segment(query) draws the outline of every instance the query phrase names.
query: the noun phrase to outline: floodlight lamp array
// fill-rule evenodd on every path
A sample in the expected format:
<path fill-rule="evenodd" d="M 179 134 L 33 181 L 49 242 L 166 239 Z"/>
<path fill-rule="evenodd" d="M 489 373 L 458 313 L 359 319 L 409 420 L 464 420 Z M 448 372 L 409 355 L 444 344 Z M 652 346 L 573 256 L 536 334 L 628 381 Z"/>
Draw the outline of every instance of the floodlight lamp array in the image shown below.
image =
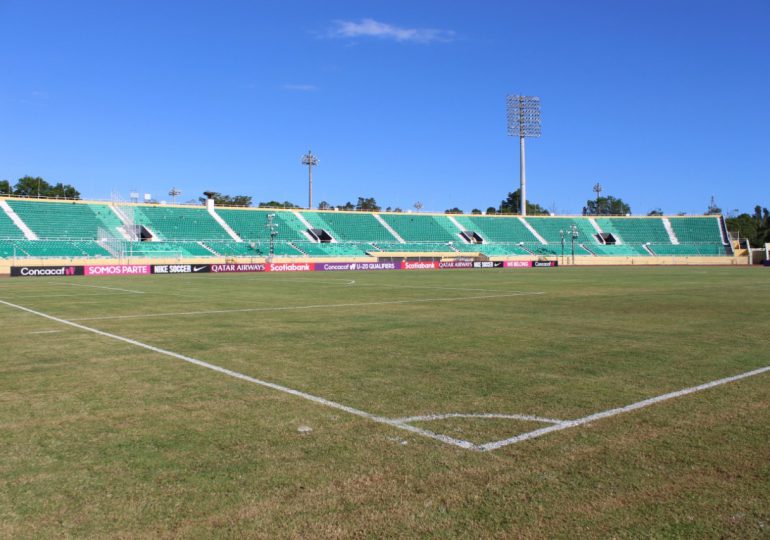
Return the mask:
<path fill-rule="evenodd" d="M 307 154 L 302 157 L 302 159 L 301 163 L 304 165 L 310 166 L 314 166 L 318 165 L 318 159 L 310 150 Z"/>
<path fill-rule="evenodd" d="M 508 135 L 522 137 L 540 137 L 541 131 L 540 98 L 536 96 L 509 95 L 507 98 L 507 113 Z"/>

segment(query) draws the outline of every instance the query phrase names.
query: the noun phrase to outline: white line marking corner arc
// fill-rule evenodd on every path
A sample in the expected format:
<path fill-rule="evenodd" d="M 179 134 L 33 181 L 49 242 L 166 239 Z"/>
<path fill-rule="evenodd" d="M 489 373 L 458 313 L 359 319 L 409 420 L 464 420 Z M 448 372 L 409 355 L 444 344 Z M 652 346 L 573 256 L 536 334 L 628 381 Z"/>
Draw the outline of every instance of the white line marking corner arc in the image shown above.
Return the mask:
<path fill-rule="evenodd" d="M 525 415 L 500 415 L 477 413 L 479 417 L 515 417 L 528 420 L 547 422 L 554 424 L 506 439 L 482 444 L 478 444 L 425 430 L 411 425 L 405 422 L 435 419 L 442 417 L 467 416 L 460 413 L 450 413 L 446 415 L 437 415 L 415 416 L 403 418 L 388 418 L 373 414 L 336 402 L 271 382 L 262 380 L 210 363 L 124 337 L 53 316 L 0 299 L 0 304 L 78 329 L 122 342 L 181 360 L 232 377 L 285 393 L 379 423 L 394 427 L 465 449 L 485 452 L 539 437 L 554 432 L 587 424 L 591 422 L 639 409 L 661 402 L 768 372 L 770 371 L 770 365 L 732 376 L 657 396 L 621 407 L 599 412 L 573 420 L 562 421 Z"/>

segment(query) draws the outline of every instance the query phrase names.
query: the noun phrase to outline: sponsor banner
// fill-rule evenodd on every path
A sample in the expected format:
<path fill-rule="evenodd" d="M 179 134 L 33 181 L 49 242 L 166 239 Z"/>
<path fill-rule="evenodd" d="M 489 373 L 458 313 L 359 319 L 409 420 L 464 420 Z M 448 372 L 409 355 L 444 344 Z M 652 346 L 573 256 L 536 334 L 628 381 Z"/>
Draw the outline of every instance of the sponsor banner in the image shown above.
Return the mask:
<path fill-rule="evenodd" d="M 405 261 L 401 263 L 401 268 L 407 270 L 418 270 L 437 269 L 439 266 L 439 262 L 435 261 Z"/>
<path fill-rule="evenodd" d="M 11 277 L 43 277 L 66 276 L 80 276 L 84 275 L 84 266 L 75 266 L 65 265 L 63 266 L 54 266 L 50 267 L 40 266 L 23 266 L 19 267 L 11 266 Z"/>
<path fill-rule="evenodd" d="M 153 265 L 152 270 L 152 274 L 168 274 L 191 273 L 207 273 L 211 271 L 211 265 L 207 264 L 198 265 L 184 264 L 173 264 L 169 265 Z"/>
<path fill-rule="evenodd" d="M 299 272 L 314 271 L 314 263 L 269 263 L 265 265 L 266 267 L 266 271 L 273 272 Z"/>
<path fill-rule="evenodd" d="M 533 267 L 555 267 L 559 264 L 558 263 L 557 261 L 534 261 L 532 264 Z"/>
<path fill-rule="evenodd" d="M 442 269 L 446 268 L 451 269 L 462 269 L 473 268 L 473 261 L 445 261 L 439 263 L 438 267 Z"/>
<path fill-rule="evenodd" d="M 504 268 L 527 268 L 532 267 L 533 264 L 532 261 L 504 261 Z"/>
<path fill-rule="evenodd" d="M 314 271 L 345 271 L 352 270 L 355 263 L 349 262 L 336 262 L 332 263 L 314 263 Z"/>
<path fill-rule="evenodd" d="M 473 264 L 473 268 L 502 268 L 504 265 L 503 261 L 474 261 Z"/>
<path fill-rule="evenodd" d="M 766 260 L 761 263 L 765 266 L 766 266 L 770 267 L 770 260 Z"/>
<path fill-rule="evenodd" d="M 314 263 L 314 271 L 338 271 L 361 270 L 397 270 L 401 268 L 401 262 L 366 262 L 362 263 L 354 262 L 334 262 L 332 263 Z"/>
<path fill-rule="evenodd" d="M 260 272 L 266 272 L 266 264 L 262 263 L 243 263 L 241 264 L 215 264 L 209 265 L 210 267 L 209 271 L 213 273 L 218 273 L 222 272 L 227 273 Z"/>
<path fill-rule="evenodd" d="M 99 275 L 133 275 L 150 274 L 152 270 L 150 265 L 102 265 L 100 266 L 85 266 L 84 268 L 86 276 Z"/>

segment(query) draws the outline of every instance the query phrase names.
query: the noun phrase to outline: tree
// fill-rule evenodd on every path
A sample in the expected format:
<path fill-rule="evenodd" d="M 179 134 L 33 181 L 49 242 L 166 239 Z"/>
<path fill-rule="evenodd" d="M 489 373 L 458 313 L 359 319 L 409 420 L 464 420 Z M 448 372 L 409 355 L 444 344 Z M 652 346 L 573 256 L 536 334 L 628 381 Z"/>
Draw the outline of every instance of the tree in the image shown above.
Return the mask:
<path fill-rule="evenodd" d="M 80 193 L 71 185 L 65 185 L 59 182 L 51 187 L 47 196 L 52 197 L 63 198 L 76 199 L 80 197 Z"/>
<path fill-rule="evenodd" d="M 755 206 L 753 214 L 744 213 L 738 216 L 725 219 L 727 227 L 730 232 L 738 233 L 740 237 L 746 238 L 753 247 L 761 248 L 770 241 L 770 214 L 769 210 L 758 205 Z"/>
<path fill-rule="evenodd" d="M 664 215 L 661 209 L 659 208 L 655 208 L 648 212 L 647 216 L 662 216 Z"/>
<path fill-rule="evenodd" d="M 6 194 L 10 195 L 11 193 L 11 189 L 10 182 L 7 180 L 0 180 L 0 194 Z"/>
<path fill-rule="evenodd" d="M 369 198 L 359 197 L 355 209 L 358 211 L 368 211 L 377 212 L 381 210 L 380 206 L 378 206 L 374 198 Z"/>
<path fill-rule="evenodd" d="M 234 195 L 236 196 L 225 195 L 218 192 L 205 192 L 204 194 L 208 197 L 214 200 L 215 206 L 252 206 L 252 197 L 244 195 Z M 206 198 L 202 197 L 198 200 L 205 205 Z"/>
<path fill-rule="evenodd" d="M 321 201 L 318 206 L 318 209 L 321 210 L 329 210 L 333 207 L 326 201 Z"/>
<path fill-rule="evenodd" d="M 300 208 L 300 207 L 288 201 L 281 202 L 273 200 L 266 202 L 260 202 L 258 205 L 259 208 Z"/>
<path fill-rule="evenodd" d="M 41 177 L 24 176 L 18 180 L 13 189 L 13 194 L 18 196 L 29 197 L 62 198 L 69 198 L 76 199 L 80 197 L 79 191 L 69 184 L 63 184 L 60 182 L 53 186 Z"/>
<path fill-rule="evenodd" d="M 337 208 L 339 210 L 348 211 L 352 211 L 356 209 L 356 207 L 349 201 L 343 205 L 338 205 Z"/>
<path fill-rule="evenodd" d="M 496 208 L 490 206 L 490 207 L 487 208 L 486 213 L 488 215 L 493 215 L 497 214 L 497 212 Z"/>
<path fill-rule="evenodd" d="M 710 200 L 710 202 L 706 212 L 706 215 L 718 215 L 722 214 L 722 209 L 716 205 L 715 199 L 713 195 Z"/>
<path fill-rule="evenodd" d="M 631 209 L 629 205 L 622 201 L 622 199 L 611 196 L 605 197 L 598 197 L 594 200 L 587 201 L 586 205 L 583 209 L 583 215 L 626 215 L 631 213 Z"/>
<path fill-rule="evenodd" d="M 460 209 L 456 207 L 455 207 L 445 210 L 445 214 L 461 214 L 465 213 Z"/>
<path fill-rule="evenodd" d="M 516 191 L 508 193 L 508 196 L 505 200 L 501 201 L 500 209 L 500 213 L 505 214 L 519 214 L 521 207 L 521 190 L 517 189 Z M 541 205 L 527 201 L 526 205 L 527 215 L 549 215 L 549 212 L 544 208 Z"/>
<path fill-rule="evenodd" d="M 20 196 L 28 197 L 43 196 L 51 187 L 49 183 L 40 177 L 24 176 L 18 180 L 14 188 L 14 194 Z"/>
<path fill-rule="evenodd" d="M 757 223 L 753 216 L 752 216 L 747 213 L 742 214 L 725 220 L 727 228 L 730 232 L 748 240 L 752 246 L 757 247 L 756 243 L 757 233 Z"/>
<path fill-rule="evenodd" d="M 475 208 L 471 210 L 471 214 L 477 215 L 481 215 L 482 213 L 480 209 Z"/>

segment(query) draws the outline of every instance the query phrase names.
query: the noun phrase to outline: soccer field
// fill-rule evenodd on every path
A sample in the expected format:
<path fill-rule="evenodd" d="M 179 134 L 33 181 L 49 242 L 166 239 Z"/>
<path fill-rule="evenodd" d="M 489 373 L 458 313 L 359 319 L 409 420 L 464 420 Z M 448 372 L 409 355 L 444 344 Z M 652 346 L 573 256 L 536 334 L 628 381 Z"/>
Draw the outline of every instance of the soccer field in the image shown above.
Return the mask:
<path fill-rule="evenodd" d="M 770 534 L 770 360 L 767 313 L 770 302 L 770 274 L 763 268 L 620 267 L 500 270 L 42 278 L 0 280 L 0 453 L 0 536 L 208 536 L 315 537 L 364 536 L 484 537 L 707 536 L 762 537 Z"/>

